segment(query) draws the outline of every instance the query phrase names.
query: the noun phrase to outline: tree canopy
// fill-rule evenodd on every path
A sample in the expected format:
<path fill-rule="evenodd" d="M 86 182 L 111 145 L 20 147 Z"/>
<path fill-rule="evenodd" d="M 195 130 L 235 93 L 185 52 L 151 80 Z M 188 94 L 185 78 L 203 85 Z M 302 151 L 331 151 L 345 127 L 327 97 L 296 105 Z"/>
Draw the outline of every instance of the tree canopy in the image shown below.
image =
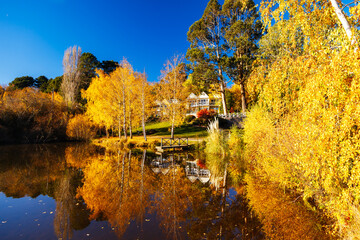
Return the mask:
<path fill-rule="evenodd" d="M 35 83 L 35 79 L 33 77 L 29 76 L 22 76 L 24 77 L 19 77 L 15 78 L 12 82 L 9 83 L 9 87 L 12 89 L 23 89 L 27 87 L 33 87 Z"/>

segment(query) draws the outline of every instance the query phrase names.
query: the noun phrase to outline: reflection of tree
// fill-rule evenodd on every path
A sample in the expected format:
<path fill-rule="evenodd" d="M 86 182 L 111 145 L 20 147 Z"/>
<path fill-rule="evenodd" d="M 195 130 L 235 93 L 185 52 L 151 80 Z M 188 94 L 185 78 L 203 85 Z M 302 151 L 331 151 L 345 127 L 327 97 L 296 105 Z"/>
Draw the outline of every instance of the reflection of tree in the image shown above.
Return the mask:
<path fill-rule="evenodd" d="M 323 222 L 323 220 L 313 212 L 309 211 L 301 202 L 301 198 L 293 199 L 276 186 L 272 184 L 259 179 L 254 178 L 253 176 L 247 175 L 245 179 L 247 183 L 247 197 L 252 208 L 260 218 L 263 225 L 263 229 L 269 239 L 290 239 L 294 240 L 319 239 L 331 239 L 331 236 L 327 235 L 325 231 L 319 227 L 319 223 Z"/>
<path fill-rule="evenodd" d="M 237 195 L 231 198 L 227 198 L 225 203 L 223 205 L 223 198 L 222 193 L 214 193 L 207 189 L 203 194 L 203 200 L 194 205 L 193 211 L 189 213 L 188 219 L 192 219 L 187 224 L 187 230 L 190 238 L 193 239 L 251 239 L 263 239 L 260 223 L 254 215 L 249 211 L 246 199 L 241 195 Z M 222 231 L 220 236 L 220 227 Z"/>
<path fill-rule="evenodd" d="M 67 165 L 76 168 L 84 168 L 89 160 L 93 158 L 98 154 L 99 149 L 96 145 L 86 144 L 82 143 L 84 144 L 78 144 L 67 147 L 65 151 L 65 156 Z"/>
<path fill-rule="evenodd" d="M 8 196 L 19 198 L 27 195 L 34 198 L 41 194 L 52 196 L 53 192 L 54 181 L 61 176 L 61 172 L 64 168 L 63 163 L 65 146 L 61 145 L 57 146 L 51 145 L 25 145 L 23 146 L 0 146 L 0 191 L 5 193 Z"/>
<path fill-rule="evenodd" d="M 192 207 L 192 202 L 196 202 L 199 198 L 201 194 L 195 186 L 191 184 L 191 182 L 186 179 L 184 170 L 181 168 L 174 165 L 174 159 L 172 159 L 172 165 L 170 171 L 165 175 L 161 177 L 159 185 L 159 189 L 162 189 L 156 193 L 155 209 L 160 219 L 160 225 L 169 238 L 174 239 L 181 239 L 181 232 L 184 231 L 179 224 L 186 221 L 186 217 L 187 213 Z"/>
<path fill-rule="evenodd" d="M 153 192 L 153 178 L 150 174 L 149 170 L 144 168 L 144 163 L 145 159 L 140 159 L 130 153 L 122 152 L 118 152 L 118 154 L 107 154 L 101 158 L 97 157 L 91 160 L 84 170 L 84 185 L 78 191 L 78 195 L 84 199 L 88 207 L 92 212 L 91 218 L 94 219 L 101 217 L 106 218 L 115 229 L 119 237 L 123 235 L 130 221 L 137 219 L 141 220 L 146 208 L 150 206 L 150 197 Z"/>
<path fill-rule="evenodd" d="M 74 194 L 73 194 L 70 181 L 71 181 L 71 173 L 67 170 L 63 178 L 59 182 L 59 184 L 55 193 L 55 197 L 57 201 L 56 209 L 56 213 L 54 221 L 54 226 L 55 232 L 58 238 L 67 239 L 71 239 L 72 235 L 72 230 L 70 222 L 70 214 L 72 211 L 74 204 Z"/>
<path fill-rule="evenodd" d="M 57 182 L 55 190 L 56 208 L 56 212 L 54 220 L 54 229 L 56 234 L 58 238 L 66 239 L 70 239 L 72 236 L 73 230 L 78 230 L 83 229 L 90 224 L 89 217 L 89 213 L 84 207 L 84 202 L 75 198 L 76 190 L 80 184 L 81 176 L 81 172 L 75 169 L 67 168 L 64 172 L 62 177 Z"/>

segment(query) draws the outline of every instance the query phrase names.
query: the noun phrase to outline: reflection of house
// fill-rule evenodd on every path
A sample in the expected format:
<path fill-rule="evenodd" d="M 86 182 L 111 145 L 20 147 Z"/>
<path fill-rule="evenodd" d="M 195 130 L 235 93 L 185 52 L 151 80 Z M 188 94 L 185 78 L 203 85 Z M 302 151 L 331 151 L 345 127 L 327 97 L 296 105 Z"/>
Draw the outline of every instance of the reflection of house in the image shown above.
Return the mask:
<path fill-rule="evenodd" d="M 203 92 L 198 96 L 193 93 L 190 94 L 187 99 L 188 103 L 188 110 L 187 115 L 192 115 L 196 116 L 196 113 L 202 109 L 214 110 L 214 111 L 218 113 L 221 102 L 221 97 L 218 95 L 209 95 L 204 92 Z"/>
<path fill-rule="evenodd" d="M 203 169 L 201 168 L 196 164 L 197 160 L 193 161 L 187 161 L 187 164 L 185 168 L 187 178 L 193 183 L 198 179 L 198 180 L 204 184 L 208 182 L 210 179 L 210 171 L 207 169 Z"/>
<path fill-rule="evenodd" d="M 152 171 L 157 174 L 161 172 L 162 174 L 166 175 L 169 171 L 171 167 L 176 167 L 180 166 L 178 164 L 174 164 L 174 157 L 175 156 L 171 155 L 166 158 L 163 158 L 162 154 L 161 156 L 158 156 L 150 163 Z"/>

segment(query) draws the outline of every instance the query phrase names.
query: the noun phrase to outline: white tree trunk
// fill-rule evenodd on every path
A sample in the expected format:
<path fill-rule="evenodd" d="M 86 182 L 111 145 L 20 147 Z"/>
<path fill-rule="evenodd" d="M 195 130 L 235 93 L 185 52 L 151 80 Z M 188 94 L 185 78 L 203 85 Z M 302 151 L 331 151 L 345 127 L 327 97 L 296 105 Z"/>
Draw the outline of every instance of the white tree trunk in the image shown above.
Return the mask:
<path fill-rule="evenodd" d="M 336 0 L 330 0 L 331 3 L 337 16 L 341 23 L 346 33 L 349 40 L 350 40 L 352 46 L 354 44 L 356 40 L 352 33 L 350 24 L 349 23 L 346 18 L 346 17 L 340 8 Z"/>

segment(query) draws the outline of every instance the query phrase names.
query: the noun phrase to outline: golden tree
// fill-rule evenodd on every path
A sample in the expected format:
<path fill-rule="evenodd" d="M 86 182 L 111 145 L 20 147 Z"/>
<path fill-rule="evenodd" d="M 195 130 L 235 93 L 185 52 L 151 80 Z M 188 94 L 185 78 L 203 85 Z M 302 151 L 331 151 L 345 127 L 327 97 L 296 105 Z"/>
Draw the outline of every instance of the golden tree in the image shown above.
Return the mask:
<path fill-rule="evenodd" d="M 186 109 L 186 98 L 188 95 L 183 85 L 186 79 L 185 69 L 185 65 L 183 63 L 183 56 L 175 56 L 171 59 L 166 62 L 164 70 L 161 71 L 162 74 L 160 83 L 159 85 L 158 94 L 163 104 L 165 104 L 165 112 L 163 115 L 164 119 L 168 120 L 171 125 L 171 138 L 174 138 L 174 128 L 182 123 L 185 117 Z"/>

